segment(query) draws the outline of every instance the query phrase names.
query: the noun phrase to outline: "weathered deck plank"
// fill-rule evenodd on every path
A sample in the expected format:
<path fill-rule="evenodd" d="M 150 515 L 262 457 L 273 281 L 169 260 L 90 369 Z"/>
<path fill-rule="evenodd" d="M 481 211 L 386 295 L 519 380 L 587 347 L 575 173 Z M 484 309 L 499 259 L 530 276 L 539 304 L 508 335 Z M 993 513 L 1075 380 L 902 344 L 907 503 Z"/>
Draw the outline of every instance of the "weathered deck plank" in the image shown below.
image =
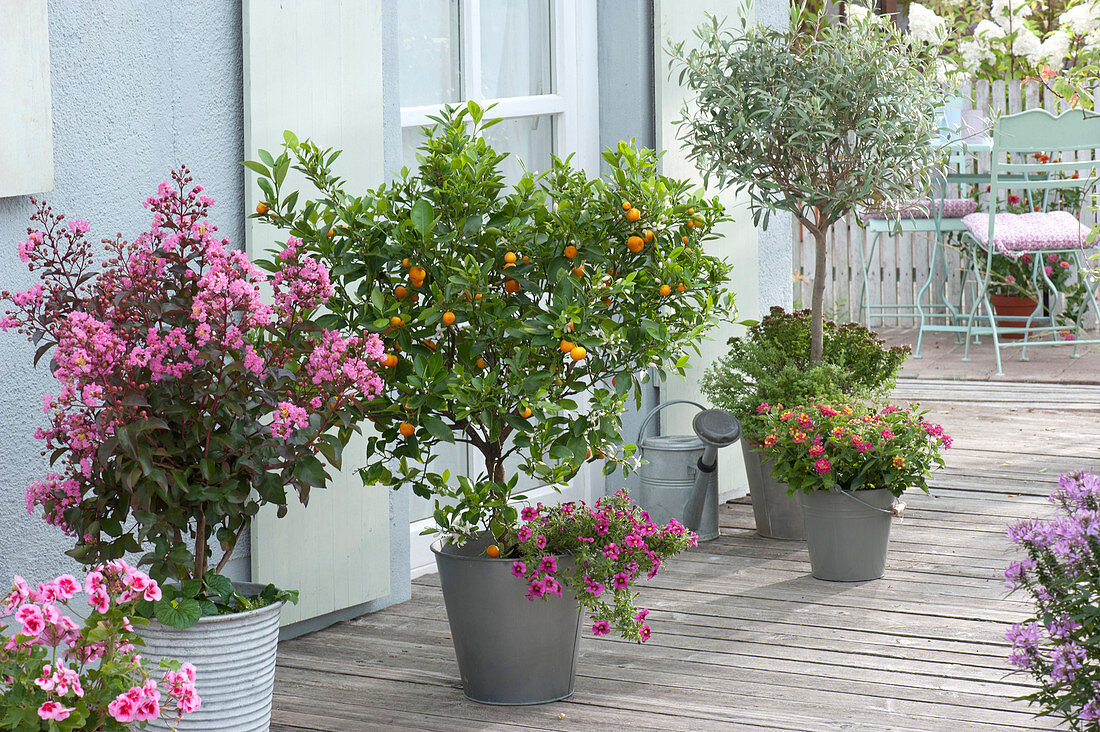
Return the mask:
<path fill-rule="evenodd" d="M 1011 700 L 1028 690 L 1026 677 L 1009 674 L 1004 629 L 1030 612 L 1025 596 L 1005 594 L 1001 572 L 1014 552 L 1003 531 L 1012 519 L 1051 512 L 1046 498 L 1061 472 L 1081 467 L 1100 470 L 1100 442 L 1093 437 L 1100 412 L 1100 388 L 903 381 L 896 397 L 921 401 L 955 438 L 946 470 L 934 477 L 931 495 L 909 494 L 905 521 L 895 523 L 885 579 L 864 583 L 828 583 L 811 579 L 803 543 L 765 540 L 755 535 L 750 505 L 739 501 L 722 507 L 722 536 L 670 563 L 665 572 L 640 589 L 641 601 L 652 609 L 653 639 L 643 646 L 586 635 L 582 642 L 576 694 L 568 701 L 528 708 L 488 707 L 464 700 L 459 687 L 450 636 L 435 575 L 417 580 L 412 601 L 280 645 L 273 730 L 799 730 L 938 731 L 1055 729 L 1052 720 L 1035 720 L 1026 705 Z"/>

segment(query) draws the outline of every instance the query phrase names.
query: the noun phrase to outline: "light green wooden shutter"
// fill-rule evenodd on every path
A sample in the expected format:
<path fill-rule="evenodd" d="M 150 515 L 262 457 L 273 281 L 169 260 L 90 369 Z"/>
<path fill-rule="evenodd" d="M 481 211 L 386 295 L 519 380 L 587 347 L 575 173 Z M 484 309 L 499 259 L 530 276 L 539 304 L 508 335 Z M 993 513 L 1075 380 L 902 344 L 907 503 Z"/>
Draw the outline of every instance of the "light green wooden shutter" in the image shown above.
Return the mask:
<path fill-rule="evenodd" d="M 677 80 L 678 73 L 669 74 L 668 43 L 684 41 L 688 49 L 699 41 L 691 31 L 706 20 L 705 12 L 727 19 L 729 27 L 739 27 L 738 14 L 739 4 L 723 0 L 657 0 L 655 4 L 656 126 L 657 147 L 666 151 L 662 160 L 664 173 L 678 179 L 688 179 L 702 186 L 702 176 L 681 150 L 674 121 L 680 118 L 680 111 L 687 97 Z M 737 308 L 743 317 L 755 317 L 758 310 L 757 233 L 744 199 L 726 191 L 721 193 L 722 202 L 735 219 L 718 230 L 723 237 L 707 245 L 708 253 L 727 259 L 734 267 L 728 288 L 735 293 Z M 726 351 L 726 340 L 741 329 L 726 325 L 701 344 L 701 356 L 694 356 L 685 380 L 671 375 L 662 389 L 662 399 L 689 399 L 705 402 L 698 388 L 698 381 L 707 366 Z M 740 448 L 735 447 L 719 451 L 719 491 L 726 495 L 744 494 L 747 488 Z M 664 410 L 661 423 L 664 434 L 692 434 L 691 421 L 696 410 L 690 407 L 675 406 Z M 789 261 L 775 265 L 790 268 Z"/>
<path fill-rule="evenodd" d="M 285 129 L 293 130 L 301 139 L 311 138 L 321 145 L 345 150 L 337 165 L 350 190 L 364 190 L 383 181 L 382 51 L 381 44 L 382 13 L 380 0 L 313 0 L 308 3 L 288 0 L 245 0 L 243 4 L 245 131 L 245 156 L 254 160 L 259 147 L 278 155 Z M 344 451 L 344 466 L 327 489 L 312 491 L 308 508 L 293 504 L 286 518 L 276 520 L 274 510 L 263 510 L 252 524 L 252 578 L 300 591 L 300 604 L 284 608 L 282 622 L 287 625 L 388 595 L 390 574 L 389 493 L 383 486 L 363 486 L 355 470 L 365 459 L 365 442 L 358 438 Z M 250 219 L 247 230 L 249 253 L 260 256 L 286 235 Z M 246 171 L 246 204 L 252 212 L 260 197 L 253 172 Z M 286 184 L 298 189 L 304 182 L 292 172 Z M 303 200 L 312 193 L 304 188 Z"/>

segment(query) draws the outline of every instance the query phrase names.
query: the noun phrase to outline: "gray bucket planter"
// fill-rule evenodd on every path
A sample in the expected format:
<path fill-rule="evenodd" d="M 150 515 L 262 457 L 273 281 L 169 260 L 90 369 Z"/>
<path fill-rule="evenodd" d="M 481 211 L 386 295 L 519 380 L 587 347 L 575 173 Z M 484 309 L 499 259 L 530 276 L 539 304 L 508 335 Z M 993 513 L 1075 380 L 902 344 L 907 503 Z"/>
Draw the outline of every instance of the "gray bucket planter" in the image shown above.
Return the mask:
<path fill-rule="evenodd" d="M 742 446 L 754 516 L 758 534 L 766 538 L 788 540 L 804 540 L 806 536 L 802 507 L 798 498 L 788 496 L 788 486 L 772 476 L 773 461 L 764 459 L 760 444 L 742 438 Z"/>
<path fill-rule="evenodd" d="M 885 489 L 849 491 L 844 490 L 816 491 L 801 494 L 812 575 L 817 579 L 833 581 L 863 581 L 881 578 L 884 572 L 895 501 L 893 494 Z"/>
<path fill-rule="evenodd" d="M 201 708 L 193 714 L 185 715 L 177 729 L 181 732 L 263 732 L 269 729 L 282 601 L 259 609 L 227 615 L 203 617 L 193 627 L 181 630 L 154 621 L 138 630 L 146 645 L 139 651 L 152 675 L 159 680 L 158 664 L 161 657 L 190 662 L 196 666 L 196 690 L 201 699 Z M 240 593 L 259 593 L 264 585 L 239 583 L 235 585 Z M 148 723 L 149 729 L 172 730 L 159 719 Z"/>
<path fill-rule="evenodd" d="M 552 702 L 573 694 L 581 625 L 582 612 L 568 588 L 564 588 L 562 598 L 530 601 L 525 597 L 527 582 L 512 575 L 513 560 L 488 558 L 482 554 L 487 542 L 470 542 L 458 548 L 436 541 L 433 546 L 459 670 L 466 697 L 480 703 L 500 705 L 522 705 Z M 559 565 L 568 560 L 558 557 Z"/>

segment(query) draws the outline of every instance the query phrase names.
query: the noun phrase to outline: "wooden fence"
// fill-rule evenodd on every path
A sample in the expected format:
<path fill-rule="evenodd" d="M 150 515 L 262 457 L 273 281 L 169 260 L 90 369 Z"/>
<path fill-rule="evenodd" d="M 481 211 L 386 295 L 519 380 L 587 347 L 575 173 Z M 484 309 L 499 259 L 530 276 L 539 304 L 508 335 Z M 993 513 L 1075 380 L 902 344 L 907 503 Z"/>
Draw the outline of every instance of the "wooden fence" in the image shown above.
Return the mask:
<path fill-rule="evenodd" d="M 934 235 L 916 233 L 880 237 L 869 272 L 869 302 L 887 305 L 911 305 L 916 303 L 919 291 L 927 279 Z M 827 317 L 843 320 L 859 320 L 858 304 L 864 277 L 860 260 L 861 247 L 870 245 L 870 234 L 858 224 L 854 216 L 850 215 L 830 229 L 825 295 L 825 312 Z M 1040 107 L 1057 112 L 1057 100 L 1037 82 L 979 81 L 961 90 L 959 95 L 974 100 L 974 107 L 990 120 L 999 115 Z M 793 255 L 793 300 L 796 307 L 809 307 L 814 269 L 814 238 L 795 221 Z M 957 301 L 960 295 L 963 267 L 957 251 L 947 246 L 946 251 L 948 296 Z M 871 325 L 918 325 L 916 319 L 874 315 L 871 319 Z M 988 173 L 988 161 L 977 155 L 968 162 L 969 172 Z M 944 283 L 943 275 L 937 272 L 929 293 L 936 293 Z M 1096 213 L 1086 209 L 1082 214 L 1084 222 L 1091 223 Z M 948 191 L 949 197 L 966 197 L 971 191 Z M 987 210 L 984 191 L 980 191 L 980 210 Z"/>

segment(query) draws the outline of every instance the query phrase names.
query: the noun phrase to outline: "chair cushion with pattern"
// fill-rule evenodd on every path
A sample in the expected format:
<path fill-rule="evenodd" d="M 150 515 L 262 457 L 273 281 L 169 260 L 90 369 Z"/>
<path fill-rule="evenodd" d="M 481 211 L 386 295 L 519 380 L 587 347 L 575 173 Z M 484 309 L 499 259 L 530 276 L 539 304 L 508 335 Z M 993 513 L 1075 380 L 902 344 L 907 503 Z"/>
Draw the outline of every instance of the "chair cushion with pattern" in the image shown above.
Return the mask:
<path fill-rule="evenodd" d="M 889 219 L 902 218 L 925 219 L 933 218 L 934 214 L 933 203 L 928 199 L 922 199 L 893 210 L 887 210 L 880 208 L 867 209 L 862 212 L 863 216 L 869 219 Z M 942 219 L 961 218 L 976 211 L 978 202 L 968 198 L 951 198 L 943 199 L 935 198 L 936 209 L 942 205 Z"/>
<path fill-rule="evenodd" d="M 1017 258 L 1028 252 L 1039 251 L 1093 248 L 1086 240 L 1089 229 L 1081 224 L 1073 214 L 1065 211 L 1035 212 L 1021 214 L 997 213 L 994 217 L 994 246 L 997 253 Z M 963 223 L 984 249 L 989 247 L 989 213 L 982 212 L 969 214 L 963 218 Z"/>

